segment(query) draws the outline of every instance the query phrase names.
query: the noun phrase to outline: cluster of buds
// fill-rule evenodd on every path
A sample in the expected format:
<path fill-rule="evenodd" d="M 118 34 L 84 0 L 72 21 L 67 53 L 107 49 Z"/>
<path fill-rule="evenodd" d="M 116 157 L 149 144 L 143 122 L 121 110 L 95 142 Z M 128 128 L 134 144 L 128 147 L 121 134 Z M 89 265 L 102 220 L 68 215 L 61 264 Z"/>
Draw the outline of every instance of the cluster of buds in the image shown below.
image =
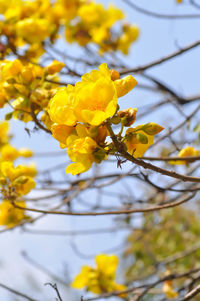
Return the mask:
<path fill-rule="evenodd" d="M 8 131 L 9 130 L 9 126 L 7 122 L 2 122 L 0 125 L 0 188 L 2 201 L 0 205 L 0 224 L 8 227 L 12 227 L 16 225 L 27 217 L 24 210 L 19 209 L 15 208 L 13 204 L 15 203 L 25 208 L 25 203 L 22 197 L 27 194 L 35 187 L 35 183 L 34 178 L 36 174 L 36 170 L 35 165 L 19 165 L 15 168 L 13 162 L 19 157 L 23 157 L 28 158 L 33 155 L 32 151 L 24 148 L 18 149 L 10 145 L 11 136 Z"/>
<path fill-rule="evenodd" d="M 42 111 L 43 113 L 43 120 L 48 122 L 48 117 L 47 108 L 50 98 L 54 95 L 57 85 L 47 81 L 49 80 L 57 79 L 54 74 L 58 72 L 64 67 L 64 64 L 58 61 L 54 61 L 49 65 L 43 68 L 38 65 L 33 64 L 24 62 L 17 59 L 13 61 L 2 60 L 0 64 L 0 85 L 1 89 L 0 96 L 0 107 L 2 107 L 9 103 L 13 109 L 13 112 L 11 112 L 6 115 L 6 119 L 8 120 L 12 117 L 16 118 L 25 122 L 33 120 L 33 115 L 35 115 Z"/>

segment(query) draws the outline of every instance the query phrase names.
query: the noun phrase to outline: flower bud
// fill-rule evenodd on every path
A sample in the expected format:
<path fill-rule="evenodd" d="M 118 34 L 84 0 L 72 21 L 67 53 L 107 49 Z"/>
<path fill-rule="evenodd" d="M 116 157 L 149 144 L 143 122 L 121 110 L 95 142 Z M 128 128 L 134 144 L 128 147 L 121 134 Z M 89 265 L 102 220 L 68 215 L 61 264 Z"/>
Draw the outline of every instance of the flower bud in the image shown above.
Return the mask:
<path fill-rule="evenodd" d="M 127 127 L 132 125 L 135 121 L 136 120 L 137 108 L 129 108 L 118 112 L 117 114 L 122 120 L 124 126 L 128 126 Z"/>
<path fill-rule="evenodd" d="M 46 74 L 47 74 L 51 75 L 56 73 L 60 71 L 65 65 L 65 64 L 56 60 L 54 60 L 50 65 L 45 68 Z"/>
<path fill-rule="evenodd" d="M 111 80 L 114 81 L 120 79 L 120 73 L 117 71 L 113 69 L 111 71 L 110 69 Z"/>
<path fill-rule="evenodd" d="M 30 149 L 22 148 L 20 150 L 19 148 L 19 152 L 18 150 L 20 156 L 27 158 L 34 156 L 33 155 L 33 153 Z"/>
<path fill-rule="evenodd" d="M 146 134 L 151 135 L 155 135 L 161 132 L 164 128 L 161 126 L 153 122 L 152 122 L 145 124 L 142 128 L 142 129 Z"/>

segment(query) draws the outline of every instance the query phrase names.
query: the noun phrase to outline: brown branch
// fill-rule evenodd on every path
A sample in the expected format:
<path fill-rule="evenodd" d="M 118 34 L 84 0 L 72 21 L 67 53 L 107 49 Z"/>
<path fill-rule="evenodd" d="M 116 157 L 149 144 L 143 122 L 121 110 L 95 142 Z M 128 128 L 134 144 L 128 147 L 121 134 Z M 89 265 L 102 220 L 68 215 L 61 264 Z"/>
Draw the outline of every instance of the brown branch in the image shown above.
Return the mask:
<path fill-rule="evenodd" d="M 96 297 L 82 299 L 82 301 L 93 301 L 98 300 L 102 298 L 109 298 L 114 296 L 118 296 L 124 294 L 133 293 L 134 291 L 134 295 L 139 289 L 146 287 L 146 289 L 141 293 L 136 296 L 137 297 L 131 300 L 137 301 L 141 299 L 150 289 L 165 281 L 171 280 L 188 277 L 189 276 L 192 274 L 199 272 L 200 268 L 196 268 L 183 273 L 181 273 L 171 274 L 163 277 L 156 281 L 151 284 L 144 285 L 136 287 L 129 288 L 126 290 L 121 291 L 117 292 L 113 292 L 102 294 Z M 184 300 L 179 300 L 182 301 Z"/>
<path fill-rule="evenodd" d="M 146 157 L 147 156 L 140 158 L 140 159 L 152 161 L 186 161 L 191 162 L 198 161 L 200 160 L 200 156 L 196 156 L 184 157 L 177 157 L 179 156 L 175 157 Z"/>
<path fill-rule="evenodd" d="M 5 289 L 14 294 L 30 301 L 36 301 L 38 300 L 31 298 L 33 297 L 30 297 L 27 295 L 16 290 L 11 288 L 4 284 L 0 283 L 0 287 Z"/>
<path fill-rule="evenodd" d="M 152 17 L 164 19 L 174 19 L 178 20 L 185 19 L 191 19 L 200 18 L 200 14 L 184 14 L 180 15 L 176 14 L 177 15 L 173 14 L 174 15 L 162 14 L 158 13 L 147 10 L 136 5 L 136 4 L 129 0 L 121 0 L 124 2 L 129 5 L 129 6 L 137 11 L 150 17 Z"/>
<path fill-rule="evenodd" d="M 20 209 L 32 212 L 47 214 L 54 215 L 58 215 L 77 216 L 93 216 L 112 215 L 117 215 L 126 214 L 137 213 L 152 212 L 175 207 L 184 203 L 192 199 L 195 195 L 195 193 L 193 193 L 193 194 L 181 200 L 175 201 L 170 203 L 154 206 L 152 206 L 148 208 L 140 209 L 141 208 L 135 209 L 130 209 L 110 211 L 98 212 L 72 212 L 60 211 L 46 210 L 38 209 L 27 207 L 20 206 L 13 202 L 12 203 L 14 207 Z"/>
<path fill-rule="evenodd" d="M 36 125 L 41 129 L 50 134 L 52 134 L 51 131 L 42 125 L 37 118 L 34 111 L 34 105 L 32 102 L 30 106 L 31 108 L 31 116 Z"/>
<path fill-rule="evenodd" d="M 187 294 L 186 296 L 179 300 L 180 301 L 185 301 L 190 300 L 195 296 L 200 293 L 200 283 L 199 285 Z"/>
<path fill-rule="evenodd" d="M 179 50 L 172 53 L 162 58 L 156 60 L 152 62 L 142 66 L 140 66 L 133 68 L 125 68 L 120 71 L 121 76 L 122 75 L 126 75 L 124 74 L 135 72 L 133 73 L 141 72 L 145 70 L 161 64 L 184 53 L 200 45 L 200 40 L 197 41 L 184 47 Z M 199 17 L 200 19 L 200 16 Z"/>

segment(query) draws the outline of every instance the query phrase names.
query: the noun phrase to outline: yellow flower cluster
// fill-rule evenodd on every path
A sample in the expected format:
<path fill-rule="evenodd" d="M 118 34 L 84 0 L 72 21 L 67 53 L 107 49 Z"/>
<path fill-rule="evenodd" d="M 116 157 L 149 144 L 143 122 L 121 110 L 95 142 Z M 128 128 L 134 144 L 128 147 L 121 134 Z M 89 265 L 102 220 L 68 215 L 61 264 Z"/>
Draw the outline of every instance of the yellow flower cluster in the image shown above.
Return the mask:
<path fill-rule="evenodd" d="M 12 1 L 0 0 L 0 15 L 2 15 L 0 23 L 0 36 L 6 37 L 7 43 L 2 45 L 1 57 L 4 57 L 9 54 L 18 52 L 18 48 L 23 49 L 23 56 L 31 60 L 38 59 L 44 52 L 44 47 L 45 41 L 52 43 L 58 38 L 61 28 L 65 28 L 65 36 L 68 43 L 77 42 L 82 46 L 92 42 L 99 46 L 100 51 L 119 50 L 126 54 L 132 42 L 136 40 L 139 32 L 137 26 L 129 25 L 121 26 L 121 30 L 117 36 L 113 31 L 113 25 L 124 18 L 123 13 L 118 9 L 111 5 L 106 10 L 102 5 L 89 0 L 58 0 L 54 1 L 46 0 L 35 0 L 31 1 L 21 0 L 10 0 Z"/>
<path fill-rule="evenodd" d="M 106 141 L 106 137 L 110 135 L 108 128 L 108 124 L 117 124 L 121 122 L 122 130 L 124 126 L 129 127 L 135 122 L 136 118 L 137 108 L 131 108 L 122 111 L 118 111 L 119 107 L 117 102 L 119 98 L 125 95 L 129 92 L 136 86 L 137 82 L 133 76 L 129 75 L 121 79 L 119 73 L 114 70 L 109 70 L 106 64 L 99 65 L 99 70 L 94 70 L 82 76 L 81 82 L 76 83 L 75 86 L 69 85 L 65 88 L 60 88 L 50 102 L 49 107 L 49 114 L 51 119 L 54 123 L 51 129 L 53 137 L 59 141 L 61 148 L 67 148 L 67 153 L 73 163 L 67 167 L 66 172 L 75 175 L 87 171 L 92 166 L 93 162 L 99 163 L 111 153 L 115 154 L 116 150 L 113 144 Z M 137 127 L 128 129 L 125 136 L 121 141 L 125 143 L 129 152 L 136 157 L 143 156 L 144 153 L 153 142 L 154 135 L 160 132 L 163 128 L 155 123 L 148 123 Z M 118 136 L 121 140 L 122 131 Z"/>
<path fill-rule="evenodd" d="M 25 213 L 25 210 L 16 208 L 14 206 L 9 200 L 4 200 L 0 205 L 0 224 L 1 226 L 5 226 L 9 228 L 11 228 L 19 224 L 20 222 L 29 218 Z M 20 207 L 25 208 L 25 202 L 21 201 L 17 201 L 16 203 L 15 201 L 15 205 Z"/>
<path fill-rule="evenodd" d="M 163 285 L 162 289 L 164 294 L 166 295 L 166 297 L 171 299 L 172 298 L 176 298 L 178 297 L 178 293 L 174 290 L 173 285 L 173 284 L 172 280 L 168 280 L 164 282 Z M 170 271 L 168 269 L 165 273 L 166 276 L 170 275 Z"/>
<path fill-rule="evenodd" d="M 96 294 L 107 293 L 105 292 L 122 291 L 126 289 L 124 285 L 116 283 L 115 280 L 115 276 L 118 263 L 118 257 L 114 255 L 109 256 L 105 254 L 101 254 L 96 256 L 96 266 L 97 267 L 93 268 L 89 266 L 83 266 L 79 275 L 77 275 L 71 285 L 72 285 L 73 288 L 78 289 L 86 288 L 87 291 L 90 291 Z"/>
<path fill-rule="evenodd" d="M 166 297 L 171 299 L 172 298 L 176 298 L 178 297 L 178 293 L 174 290 L 171 279 L 170 281 L 165 281 L 163 285 L 163 292 L 165 293 Z"/>
<path fill-rule="evenodd" d="M 69 43 L 76 42 L 83 46 L 91 42 L 97 44 L 99 48 L 100 53 L 106 52 L 112 50 L 118 50 L 127 55 L 131 43 L 136 41 L 139 34 L 139 28 L 135 25 L 124 24 L 121 28 L 119 35 L 112 34 L 112 29 L 115 24 L 124 18 L 122 11 L 116 8 L 112 5 L 109 5 L 107 9 L 104 8 L 102 4 L 98 4 L 93 1 L 79 1 L 79 5 L 77 7 L 77 11 L 74 17 L 66 26 L 66 39 Z"/>
<path fill-rule="evenodd" d="M 200 154 L 199 150 L 195 149 L 194 147 L 188 146 L 184 148 L 179 152 L 178 157 L 182 158 L 183 157 L 188 157 L 199 156 Z M 170 161 L 170 164 L 175 165 L 184 165 L 182 164 L 188 165 L 189 163 L 188 161 L 182 160 L 179 160 L 175 161 Z"/>
<path fill-rule="evenodd" d="M 46 108 L 50 99 L 54 94 L 56 85 L 46 81 L 53 79 L 55 75 L 54 74 L 60 71 L 64 67 L 63 63 L 57 61 L 53 61 L 49 66 L 43 68 L 37 65 L 29 63 L 23 62 L 17 59 L 13 61 L 3 60 L 0 63 L 0 108 L 2 108 L 5 104 L 9 103 L 13 108 L 13 112 L 9 113 L 7 116 L 8 119 L 12 117 L 16 118 L 25 122 L 32 120 L 32 113 L 37 114 L 43 110 L 43 122 L 46 123 L 48 122 L 48 114 Z"/>
<path fill-rule="evenodd" d="M 10 145 L 11 134 L 9 136 L 9 124 L 6 122 L 2 122 L 0 125 L 0 189 L 2 198 L 2 202 L 0 205 L 0 225 L 4 225 L 8 227 L 12 227 L 21 221 L 28 217 L 26 217 L 24 210 L 18 209 L 13 206 L 12 202 L 15 202 L 15 204 L 20 206 L 25 207 L 25 203 L 21 200 L 22 196 L 28 194 L 35 186 L 35 182 L 33 179 L 36 174 L 36 169 L 34 165 L 19 165 L 16 167 L 14 167 L 13 161 L 20 157 L 24 157 L 28 158 L 32 156 L 32 151 L 28 149 L 22 148 L 18 150 L 14 147 Z"/>
<path fill-rule="evenodd" d="M 23 157 L 27 158 L 32 157 L 33 153 L 30 149 L 23 148 L 17 149 L 11 145 L 10 144 L 11 135 L 9 133 L 9 126 L 8 122 L 4 121 L 5 122 L 0 122 L 0 163 L 4 161 L 13 161 L 17 159 L 19 157 Z"/>
<path fill-rule="evenodd" d="M 23 195 L 27 194 L 36 186 L 35 182 L 33 178 L 36 174 L 35 166 L 31 165 L 30 166 L 24 165 L 19 165 L 16 167 L 14 167 L 13 163 L 8 161 L 0 162 L 0 187 L 3 200 L 0 205 L 0 224 L 8 227 L 12 227 L 18 224 L 27 217 L 25 214 L 25 209 L 19 209 L 14 207 L 14 204 L 23 208 L 25 208 L 25 202 L 21 199 Z"/>
<path fill-rule="evenodd" d="M 94 70 L 82 76 L 82 80 L 74 86 L 69 85 L 65 88 L 61 88 L 55 95 L 50 102 L 49 109 L 49 113 L 51 120 L 55 123 L 52 127 L 52 131 L 53 137 L 61 143 L 61 147 L 67 147 L 67 154 L 74 163 L 69 166 L 66 171 L 74 175 L 88 170 L 91 166 L 93 162 L 99 163 L 106 157 L 105 140 L 108 135 L 106 127 L 104 123 L 107 119 L 113 116 L 117 110 L 117 98 L 124 95 L 134 88 L 137 82 L 131 75 L 121 79 L 112 80 L 112 76 L 106 64 L 101 64 L 98 70 Z"/>

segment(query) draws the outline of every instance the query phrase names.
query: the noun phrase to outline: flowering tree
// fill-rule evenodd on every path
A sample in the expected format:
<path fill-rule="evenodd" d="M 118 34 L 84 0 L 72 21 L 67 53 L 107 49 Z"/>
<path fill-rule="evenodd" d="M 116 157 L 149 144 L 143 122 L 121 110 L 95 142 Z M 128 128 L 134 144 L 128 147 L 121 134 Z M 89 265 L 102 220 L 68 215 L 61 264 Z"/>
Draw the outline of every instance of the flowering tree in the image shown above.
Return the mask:
<path fill-rule="evenodd" d="M 83 301 L 111 299 L 138 300 L 199 300 L 200 286 L 200 244 L 198 240 L 200 232 L 198 195 L 200 179 L 198 175 L 200 155 L 199 151 L 200 131 L 199 115 L 200 109 L 200 93 L 186 95 L 157 76 L 151 74 L 153 67 L 162 68 L 165 62 L 178 59 L 183 54 L 187 56 L 200 45 L 200 40 L 195 41 L 139 66 L 134 66 L 127 55 L 131 53 L 130 48 L 142 42 L 143 37 L 139 25 L 128 23 L 122 10 L 111 4 L 106 6 L 92 0 L 56 0 L 10 1 L 0 0 L 0 106 L 1 110 L 0 135 L 0 190 L 1 194 L 0 213 L 1 233 L 10 232 L 14 236 L 19 230 L 29 234 L 48 235 L 53 241 L 53 235 L 84 235 L 95 234 L 95 240 L 99 239 L 98 234 L 125 232 L 125 236 L 119 238 L 122 247 L 94 254 L 96 264 L 85 261 L 79 272 L 76 268 L 68 273 L 69 280 L 53 273 L 23 252 L 23 259 L 48 275 L 49 285 L 53 288 L 52 299 L 63 301 L 69 298 L 68 287 L 73 294 L 70 298 Z M 188 22 L 200 19 L 198 0 L 174 1 L 174 7 L 187 6 L 191 13 L 166 14 L 141 7 L 131 0 L 122 0 L 131 13 L 138 12 L 149 22 L 149 18 L 159 19 L 162 23 L 165 19 Z M 88 229 L 68 231 L 59 229 L 57 223 L 45 230 L 35 228 L 40 220 L 48 216 L 77 218 L 79 225 L 84 217 L 91 217 Z M 38 132 L 48 137 L 45 144 L 39 141 L 41 151 L 35 152 L 28 148 L 13 146 L 10 123 L 15 125 L 17 136 L 22 124 L 31 141 Z M 33 301 L 44 298 L 38 292 L 25 290 L 21 291 L 7 283 L 0 283 L 0 287 L 19 298 Z M 57 164 L 42 171 L 37 165 L 25 162 L 31 158 L 49 158 Z M 112 221 L 112 227 L 95 227 L 96 221 L 101 215 L 104 224 Z M 138 97 L 137 89 L 143 98 L 153 97 L 153 102 L 143 105 Z M 48 151 L 50 143 L 55 143 L 57 151 Z M 76 246 L 72 245 L 73 253 L 80 253 Z M 108 244 L 102 235 L 101 246 Z M 61 156 L 65 159 L 64 163 L 58 164 Z M 159 41 L 154 40 L 155 47 L 159 48 Z M 117 271 L 120 258 L 121 269 Z M 79 296 L 75 290 L 82 290 Z M 172 66 L 169 73 L 175 72 Z M 92 243 L 88 249 L 94 249 Z"/>

